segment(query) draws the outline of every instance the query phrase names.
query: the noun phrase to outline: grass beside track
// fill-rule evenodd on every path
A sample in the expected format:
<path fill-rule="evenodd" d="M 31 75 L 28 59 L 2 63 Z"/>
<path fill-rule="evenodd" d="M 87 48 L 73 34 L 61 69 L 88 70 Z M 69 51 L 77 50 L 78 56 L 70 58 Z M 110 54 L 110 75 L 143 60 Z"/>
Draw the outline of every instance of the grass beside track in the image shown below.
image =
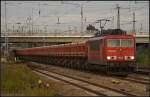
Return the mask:
<path fill-rule="evenodd" d="M 22 63 L 18 64 L 13 63 L 13 64 L 8 63 L 6 64 L 1 63 L 1 95 L 8 96 L 20 95 L 25 96 L 57 96 L 57 94 L 60 90 L 61 92 L 61 88 L 60 84 L 57 83 L 50 80 L 44 79 L 44 77 L 40 77 L 38 76 L 29 69 L 26 65 Z M 38 80 L 40 79 L 44 82 L 48 82 L 50 85 L 50 87 L 48 88 L 44 87 L 44 86 L 39 88 L 38 85 Z M 30 87 L 33 85 L 34 82 L 35 86 L 34 88 Z"/>

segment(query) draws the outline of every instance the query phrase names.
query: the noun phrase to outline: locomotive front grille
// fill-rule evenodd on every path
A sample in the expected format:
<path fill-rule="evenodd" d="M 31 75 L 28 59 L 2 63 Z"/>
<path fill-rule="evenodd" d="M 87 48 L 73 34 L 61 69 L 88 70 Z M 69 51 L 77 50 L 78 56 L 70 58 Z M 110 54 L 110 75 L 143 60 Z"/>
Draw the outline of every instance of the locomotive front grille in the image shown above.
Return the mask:
<path fill-rule="evenodd" d="M 122 60 L 125 58 L 123 56 L 119 56 L 118 58 L 117 56 L 117 59 Z"/>

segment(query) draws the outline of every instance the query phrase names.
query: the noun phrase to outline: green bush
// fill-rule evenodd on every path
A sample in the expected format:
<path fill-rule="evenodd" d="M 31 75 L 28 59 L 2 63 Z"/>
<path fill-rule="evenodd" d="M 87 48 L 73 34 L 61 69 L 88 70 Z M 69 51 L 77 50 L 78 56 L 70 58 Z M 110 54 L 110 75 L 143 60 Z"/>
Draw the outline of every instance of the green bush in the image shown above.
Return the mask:
<path fill-rule="evenodd" d="M 148 49 L 143 49 L 137 52 L 136 60 L 137 58 L 137 63 L 140 68 L 148 68 L 149 66 L 149 57 L 148 53 L 149 55 Z"/>

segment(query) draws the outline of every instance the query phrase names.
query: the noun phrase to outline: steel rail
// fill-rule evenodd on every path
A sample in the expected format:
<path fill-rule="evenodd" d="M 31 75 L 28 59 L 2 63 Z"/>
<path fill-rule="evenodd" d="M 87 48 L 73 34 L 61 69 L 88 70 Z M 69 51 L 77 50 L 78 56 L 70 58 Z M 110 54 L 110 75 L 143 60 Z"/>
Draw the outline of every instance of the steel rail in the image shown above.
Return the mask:
<path fill-rule="evenodd" d="M 48 76 L 58 80 L 60 80 L 70 84 L 78 87 L 85 90 L 95 94 L 99 96 L 108 96 L 104 94 L 97 91 L 95 91 L 91 89 L 85 87 L 71 82 L 57 77 L 46 73 L 42 72 L 38 70 L 33 69 L 35 70 L 33 71 L 35 71 Z"/>
<path fill-rule="evenodd" d="M 78 78 L 67 75 L 56 72 L 47 70 L 46 71 L 54 73 L 60 75 L 71 78 L 77 80 L 87 83 L 92 85 L 106 89 L 119 93 L 124 94 L 122 95 L 133 96 L 138 96 L 134 94 L 133 94 L 123 91 L 115 89 L 102 85 L 91 82 L 89 82 L 89 81 Z M 45 70 L 45 69 L 44 68 L 44 70 Z M 102 94 L 101 93 L 101 95 L 102 95 Z M 106 95 L 105 94 L 105 96 L 106 96 Z"/>

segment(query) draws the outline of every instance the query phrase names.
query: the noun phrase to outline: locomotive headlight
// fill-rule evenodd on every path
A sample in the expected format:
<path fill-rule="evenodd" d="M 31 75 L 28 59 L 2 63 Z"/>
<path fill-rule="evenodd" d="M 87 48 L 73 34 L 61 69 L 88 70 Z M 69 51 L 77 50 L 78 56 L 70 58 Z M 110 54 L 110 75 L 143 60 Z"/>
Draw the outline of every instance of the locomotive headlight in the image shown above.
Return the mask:
<path fill-rule="evenodd" d="M 129 57 L 133 60 L 134 58 L 134 56 Z"/>
<path fill-rule="evenodd" d="M 112 58 L 109 56 L 107 56 L 107 59 L 110 60 Z"/>

